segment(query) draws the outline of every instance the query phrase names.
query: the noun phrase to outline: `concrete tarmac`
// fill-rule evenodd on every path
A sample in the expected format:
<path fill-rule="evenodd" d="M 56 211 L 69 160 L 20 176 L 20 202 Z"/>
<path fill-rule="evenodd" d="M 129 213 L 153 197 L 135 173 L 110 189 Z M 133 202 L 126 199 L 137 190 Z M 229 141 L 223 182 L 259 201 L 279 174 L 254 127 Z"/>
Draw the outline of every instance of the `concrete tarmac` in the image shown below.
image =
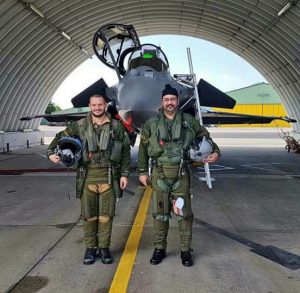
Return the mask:
<path fill-rule="evenodd" d="M 167 256 L 159 266 L 151 266 L 149 260 L 153 251 L 153 227 L 150 207 L 148 211 L 141 240 L 132 271 L 127 292 L 204 292 L 300 292 L 300 221 L 299 217 L 300 203 L 299 199 L 300 181 L 300 155 L 285 152 L 284 143 L 273 130 L 265 129 L 261 130 L 211 129 L 212 136 L 221 148 L 222 156 L 218 163 L 211 166 L 211 174 L 215 179 L 211 191 L 201 179 L 204 175 L 202 167 L 193 169 L 193 196 L 192 205 L 195 219 L 193 230 L 193 252 L 194 266 L 187 268 L 181 265 L 180 256 L 178 224 L 175 218 L 171 219 L 168 240 Z M 52 165 L 45 157 L 46 145 L 0 155 L 0 292 L 108 292 L 115 274 L 144 191 L 139 186 L 135 169 L 131 172 L 130 183 L 123 197 L 117 204 L 117 213 L 114 221 L 111 250 L 114 256 L 114 264 L 104 265 L 98 259 L 94 265 L 88 266 L 81 264 L 84 251 L 83 234 L 80 219 L 80 204 L 74 195 L 75 172 L 69 172 L 69 185 L 70 201 L 68 194 L 68 172 L 52 172 L 54 168 L 63 168 Z M 29 168 L 40 169 L 40 172 L 30 172 Z M 10 170 L 21 170 L 15 176 Z M 137 159 L 135 149 L 133 160 Z"/>

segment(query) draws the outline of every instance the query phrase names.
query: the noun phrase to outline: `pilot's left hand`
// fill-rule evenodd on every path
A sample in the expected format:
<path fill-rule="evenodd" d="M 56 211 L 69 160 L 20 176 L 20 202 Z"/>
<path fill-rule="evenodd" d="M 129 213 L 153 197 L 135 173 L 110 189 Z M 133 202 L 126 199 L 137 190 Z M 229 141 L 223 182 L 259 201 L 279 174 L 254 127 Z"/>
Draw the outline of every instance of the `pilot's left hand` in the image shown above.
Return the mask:
<path fill-rule="evenodd" d="M 219 157 L 219 154 L 215 152 L 211 154 L 206 157 L 203 161 L 203 163 L 213 163 L 217 161 Z"/>
<path fill-rule="evenodd" d="M 128 178 L 124 176 L 120 177 L 120 189 L 122 190 L 126 188 L 128 184 Z"/>

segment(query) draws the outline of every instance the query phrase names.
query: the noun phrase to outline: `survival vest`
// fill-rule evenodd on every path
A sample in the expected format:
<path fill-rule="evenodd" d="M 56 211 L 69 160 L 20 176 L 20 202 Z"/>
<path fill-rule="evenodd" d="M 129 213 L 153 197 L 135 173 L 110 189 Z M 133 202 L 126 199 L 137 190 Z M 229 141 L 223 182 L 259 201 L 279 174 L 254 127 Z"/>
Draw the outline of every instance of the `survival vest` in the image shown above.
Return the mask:
<path fill-rule="evenodd" d="M 123 142 L 117 137 L 116 133 L 120 126 L 118 121 L 111 119 L 111 123 L 106 123 L 101 126 L 98 126 L 102 129 L 97 133 L 89 124 L 88 118 L 85 118 L 78 121 L 80 139 L 82 140 L 83 150 L 82 163 L 86 165 L 90 163 L 99 165 L 102 167 L 106 167 L 110 165 L 119 165 L 121 161 L 121 157 Z M 95 153 L 92 159 L 88 159 L 88 155 L 91 151 Z"/>
<path fill-rule="evenodd" d="M 189 120 L 189 114 L 183 113 L 178 111 L 174 119 L 170 121 L 161 113 L 156 117 L 152 119 L 150 123 L 151 131 L 151 135 L 148 141 L 148 153 L 149 157 L 156 159 L 157 162 L 162 164 L 175 165 L 180 164 L 181 159 L 186 159 L 188 151 L 191 145 L 192 141 L 195 137 L 195 131 L 190 127 Z"/>

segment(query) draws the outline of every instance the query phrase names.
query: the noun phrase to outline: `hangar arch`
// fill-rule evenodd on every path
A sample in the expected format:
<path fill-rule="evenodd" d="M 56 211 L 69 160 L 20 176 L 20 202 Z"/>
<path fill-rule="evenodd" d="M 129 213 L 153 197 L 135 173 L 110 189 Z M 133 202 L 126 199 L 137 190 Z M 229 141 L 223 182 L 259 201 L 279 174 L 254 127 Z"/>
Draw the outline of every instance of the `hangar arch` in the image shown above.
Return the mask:
<path fill-rule="evenodd" d="M 102 25 L 109 23 L 120 23 L 133 24 L 140 36 L 159 34 L 170 34 L 185 35 L 204 39 L 222 46 L 238 54 L 256 68 L 277 91 L 289 115 L 299 121 L 293 128 L 300 131 L 300 87 L 299 81 L 300 73 L 300 7 L 298 1 L 274 0 L 243 0 L 239 1 L 225 0 L 164 0 L 126 0 L 122 1 L 102 0 L 29 0 L 0 0 L 0 130 L 11 131 L 37 127 L 40 121 L 22 122 L 18 119 L 23 116 L 43 113 L 52 96 L 60 84 L 76 67 L 93 54 L 92 39 L 94 32 Z"/>

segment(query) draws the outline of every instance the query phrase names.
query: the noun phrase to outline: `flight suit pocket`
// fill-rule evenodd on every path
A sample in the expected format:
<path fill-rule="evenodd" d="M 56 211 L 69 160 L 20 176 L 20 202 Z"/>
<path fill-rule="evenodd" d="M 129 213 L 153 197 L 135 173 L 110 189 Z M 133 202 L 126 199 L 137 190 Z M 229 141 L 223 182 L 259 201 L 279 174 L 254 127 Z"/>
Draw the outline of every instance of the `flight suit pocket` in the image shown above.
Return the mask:
<path fill-rule="evenodd" d="M 115 207 L 116 197 L 114 192 L 112 188 L 111 187 L 106 191 L 104 192 L 99 195 L 99 216 L 103 216 L 114 217 L 115 213 Z"/>
<path fill-rule="evenodd" d="M 149 157 L 154 158 L 156 158 L 160 156 L 163 152 L 163 150 L 159 144 L 156 137 L 154 136 L 152 136 L 149 138 L 148 145 L 147 149 Z"/>
<path fill-rule="evenodd" d="M 110 161 L 115 164 L 120 164 L 121 160 L 123 144 L 121 141 L 114 141 L 110 157 Z"/>
<path fill-rule="evenodd" d="M 172 192 L 171 197 L 172 195 L 173 210 L 174 214 L 176 214 L 179 218 L 178 217 L 179 220 L 183 218 L 184 219 L 190 218 L 193 215 L 191 207 L 191 197 L 189 193 L 187 195 L 179 192 L 178 193 L 174 192 Z M 175 204 L 178 199 L 179 199 L 180 204 Z M 178 206 L 179 208 L 179 209 L 177 208 Z"/>
<path fill-rule="evenodd" d="M 86 173 L 86 169 L 82 166 L 78 168 L 76 174 L 76 197 L 79 198 L 82 196 L 82 193 L 85 180 Z"/>

